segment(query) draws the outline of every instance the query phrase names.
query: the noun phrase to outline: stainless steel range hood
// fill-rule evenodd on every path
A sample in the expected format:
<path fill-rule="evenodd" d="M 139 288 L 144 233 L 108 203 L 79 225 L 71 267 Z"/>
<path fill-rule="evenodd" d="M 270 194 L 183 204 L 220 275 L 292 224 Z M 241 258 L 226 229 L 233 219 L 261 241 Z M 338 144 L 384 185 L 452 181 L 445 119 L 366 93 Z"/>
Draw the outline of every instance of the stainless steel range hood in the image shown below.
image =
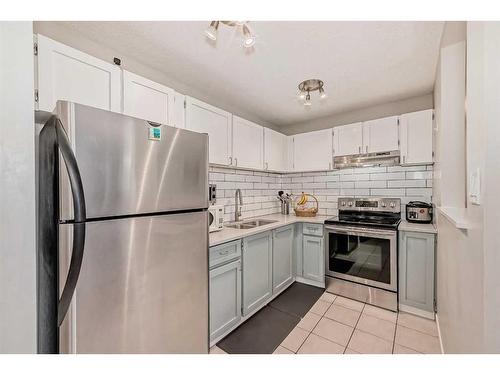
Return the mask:
<path fill-rule="evenodd" d="M 343 156 L 334 157 L 334 169 L 355 168 L 359 167 L 378 166 L 392 166 L 400 164 L 400 155 L 399 151 L 390 151 L 392 152 L 377 153 L 363 154 Z"/>

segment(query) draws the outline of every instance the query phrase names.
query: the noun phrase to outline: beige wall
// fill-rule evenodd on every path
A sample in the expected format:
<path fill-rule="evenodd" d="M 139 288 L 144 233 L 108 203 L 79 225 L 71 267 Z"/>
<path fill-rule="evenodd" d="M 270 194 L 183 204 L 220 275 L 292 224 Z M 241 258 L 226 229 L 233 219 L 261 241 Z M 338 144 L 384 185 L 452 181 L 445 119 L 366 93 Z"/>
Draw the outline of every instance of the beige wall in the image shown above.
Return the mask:
<path fill-rule="evenodd" d="M 377 105 L 353 110 L 309 121 L 280 127 L 280 131 L 285 134 L 290 135 L 316 130 L 326 129 L 335 126 L 348 124 L 356 122 L 364 121 L 416 111 L 430 109 L 434 107 L 433 98 L 433 93 L 429 94 Z"/>
<path fill-rule="evenodd" d="M 498 165 L 500 158 L 500 130 L 498 124 L 500 117 L 498 106 L 500 95 L 498 84 L 500 80 L 500 69 L 497 62 L 500 57 L 500 23 L 485 22 L 461 23 L 454 22 L 446 24 L 443 36 L 441 54 L 436 78 L 435 95 L 436 122 L 435 141 L 435 167 L 433 194 L 437 206 L 452 206 L 457 214 L 453 216 L 467 223 L 467 229 L 459 229 L 443 214 L 437 214 L 438 239 L 437 256 L 437 295 L 439 324 L 445 353 L 455 353 L 500 352 L 500 277 L 498 271 L 500 260 L 498 241 L 499 205 L 497 198 L 499 194 L 500 176 Z M 469 174 L 478 169 L 482 174 L 481 205 L 472 204 L 467 195 Z M 466 74 L 460 74 L 465 58 L 467 58 Z M 460 92 L 462 85 L 466 85 L 467 95 Z M 467 45 L 467 55 L 463 47 L 466 39 Z"/>
<path fill-rule="evenodd" d="M 500 162 L 500 85 L 500 31 L 500 22 L 486 22 L 477 24 L 472 22 L 473 26 L 482 28 L 481 32 L 483 52 L 483 74 L 482 79 L 483 85 L 483 107 L 479 109 L 478 115 L 483 121 L 483 133 L 476 135 L 484 141 L 482 145 L 484 156 L 482 162 L 484 166 L 483 188 L 484 226 L 484 314 L 485 352 L 500 353 L 500 274 L 499 270 L 500 260 L 500 248 L 498 238 L 500 223 L 500 170 L 499 166 Z"/>
<path fill-rule="evenodd" d="M 0 353 L 36 353 L 36 258 L 35 225 L 35 167 L 33 77 L 33 55 L 32 22 L 0 22 L 0 100 L 2 107 L 0 114 L 0 300 Z"/>
<path fill-rule="evenodd" d="M 483 351 L 483 296 L 481 292 L 483 287 L 482 218 L 481 213 L 475 213 L 475 228 L 464 230 L 459 229 L 443 215 L 437 214 L 438 239 L 436 268 L 437 276 L 437 296 L 438 316 L 444 351 L 448 353 L 475 353 Z M 465 171 L 466 167 L 465 154 L 466 139 L 465 128 L 465 87 L 466 83 L 465 54 L 466 24 L 446 23 L 443 35 L 436 78 L 435 95 L 435 167 L 433 187 L 433 196 L 438 207 L 450 206 L 466 215 L 465 184 Z M 479 124 L 469 124 L 470 128 Z"/>

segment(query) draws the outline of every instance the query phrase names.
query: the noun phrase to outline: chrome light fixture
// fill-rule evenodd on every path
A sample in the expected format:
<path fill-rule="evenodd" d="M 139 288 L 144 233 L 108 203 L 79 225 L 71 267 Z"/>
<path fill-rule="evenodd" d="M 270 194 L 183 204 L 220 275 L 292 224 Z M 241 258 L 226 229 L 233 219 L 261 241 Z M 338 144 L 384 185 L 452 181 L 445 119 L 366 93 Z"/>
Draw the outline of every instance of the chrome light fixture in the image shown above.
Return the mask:
<path fill-rule="evenodd" d="M 245 22 L 242 27 L 242 31 L 244 39 L 243 46 L 247 48 L 248 48 L 252 47 L 255 43 L 256 39 L 255 35 L 252 33 L 248 25 Z"/>
<path fill-rule="evenodd" d="M 319 91 L 319 95 L 320 99 L 325 99 L 327 96 L 324 90 L 324 81 L 317 79 L 310 79 L 302 82 L 298 85 L 299 91 L 298 95 L 299 99 L 303 101 L 304 106 L 311 106 L 311 100 L 310 91 Z"/>
<path fill-rule="evenodd" d="M 217 39 L 217 32 L 219 25 L 219 21 L 213 21 L 209 24 L 211 25 L 205 30 L 205 36 L 214 41 Z"/>
<path fill-rule="evenodd" d="M 211 21 L 210 25 L 204 32 L 206 37 L 213 41 L 217 41 L 217 36 L 218 28 L 220 23 L 230 27 L 234 27 L 239 28 L 241 32 L 243 37 L 243 45 L 246 49 L 255 45 L 256 37 L 251 30 L 248 24 L 248 21 Z"/>

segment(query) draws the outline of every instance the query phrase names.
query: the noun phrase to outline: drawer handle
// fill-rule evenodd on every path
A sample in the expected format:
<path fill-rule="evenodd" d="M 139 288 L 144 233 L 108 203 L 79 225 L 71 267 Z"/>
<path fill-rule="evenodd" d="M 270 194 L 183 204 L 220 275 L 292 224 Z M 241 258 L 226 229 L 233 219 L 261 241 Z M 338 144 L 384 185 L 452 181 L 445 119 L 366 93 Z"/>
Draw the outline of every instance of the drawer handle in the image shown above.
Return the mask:
<path fill-rule="evenodd" d="M 229 250 L 224 250 L 226 251 L 219 251 L 219 255 L 227 255 L 229 252 Z"/>

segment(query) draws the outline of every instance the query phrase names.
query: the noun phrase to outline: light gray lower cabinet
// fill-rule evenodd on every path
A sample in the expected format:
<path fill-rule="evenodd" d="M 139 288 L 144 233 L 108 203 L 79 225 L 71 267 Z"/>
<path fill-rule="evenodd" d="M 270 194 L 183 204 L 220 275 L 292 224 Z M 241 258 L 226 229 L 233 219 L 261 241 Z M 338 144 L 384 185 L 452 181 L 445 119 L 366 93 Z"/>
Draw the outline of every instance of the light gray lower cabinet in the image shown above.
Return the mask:
<path fill-rule="evenodd" d="M 303 269 L 302 258 L 303 254 L 302 247 L 303 243 L 302 232 L 302 223 L 296 223 L 294 230 L 294 242 L 293 246 L 294 264 L 295 276 L 302 277 L 303 275 Z"/>
<path fill-rule="evenodd" d="M 312 236 L 304 234 L 303 236 L 302 257 L 302 269 L 304 278 L 320 282 L 324 282 L 324 255 L 323 244 L 323 237 Z"/>
<path fill-rule="evenodd" d="M 434 266 L 435 258 L 435 235 L 431 233 L 424 233 L 401 231 L 399 234 L 399 300 L 400 308 L 407 306 L 432 313 L 434 312 L 435 270 Z"/>
<path fill-rule="evenodd" d="M 243 249 L 242 250 L 243 268 L 242 272 L 243 286 L 243 304 L 242 311 L 244 316 L 258 309 L 264 305 L 272 294 L 272 233 L 269 231 L 244 238 L 242 242 Z"/>
<path fill-rule="evenodd" d="M 230 263 L 218 267 L 210 271 L 210 292 L 209 296 L 210 300 L 210 339 L 211 341 L 222 335 L 238 325 L 241 319 L 241 260 L 239 259 Z"/>
<path fill-rule="evenodd" d="M 273 230 L 272 271 L 273 288 L 272 293 L 276 295 L 293 283 L 293 252 L 294 230 L 294 225 L 290 225 Z"/>

